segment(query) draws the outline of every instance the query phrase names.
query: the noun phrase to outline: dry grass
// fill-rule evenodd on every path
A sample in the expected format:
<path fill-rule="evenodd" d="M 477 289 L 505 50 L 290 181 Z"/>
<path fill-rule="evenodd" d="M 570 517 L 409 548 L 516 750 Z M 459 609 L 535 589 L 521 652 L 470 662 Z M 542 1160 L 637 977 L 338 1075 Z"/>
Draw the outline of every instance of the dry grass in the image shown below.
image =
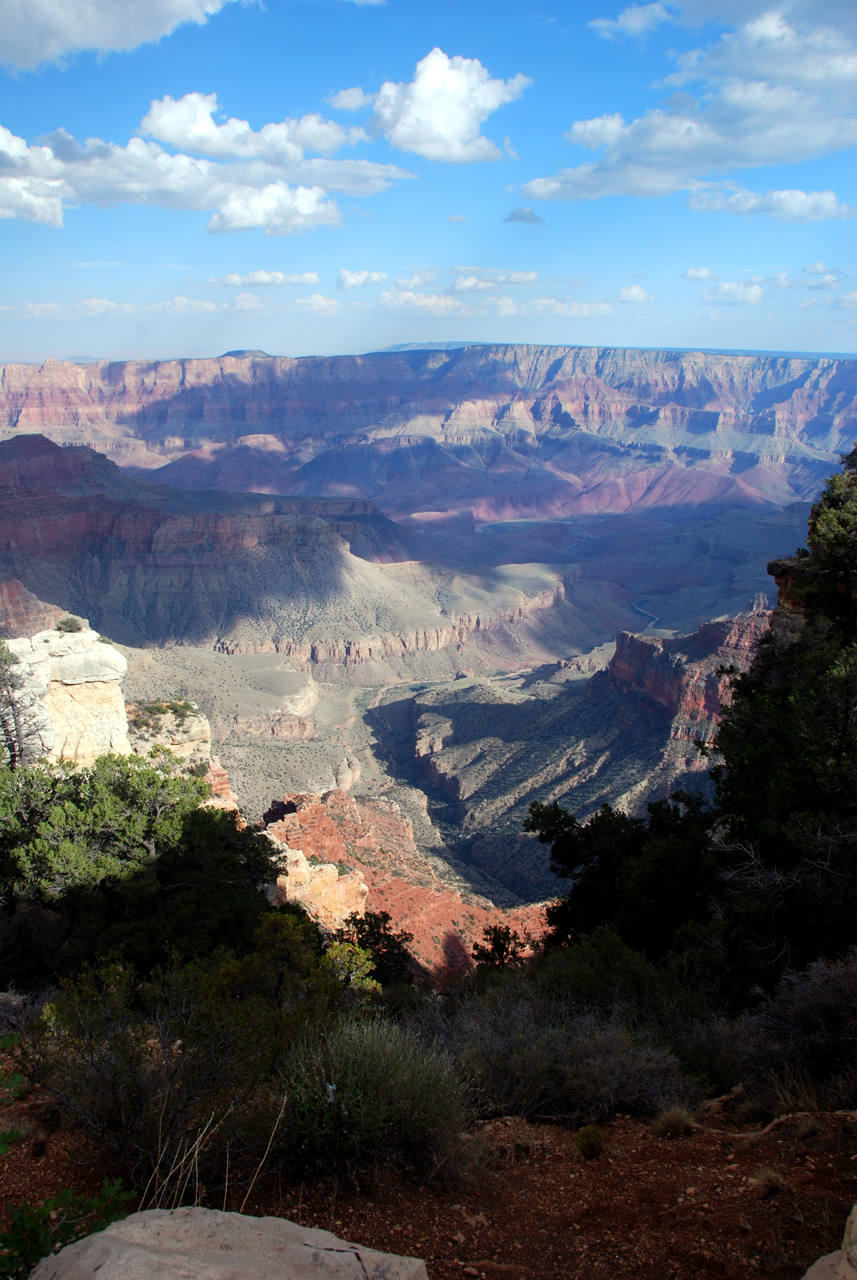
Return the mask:
<path fill-rule="evenodd" d="M 661 1110 L 651 1123 L 651 1127 L 657 1136 L 666 1139 L 672 1139 L 680 1137 L 692 1132 L 695 1126 L 695 1122 L 692 1114 L 686 1107 L 674 1106 Z"/>
<path fill-rule="evenodd" d="M 760 1166 L 748 1178 L 748 1185 L 752 1187 L 758 1199 L 763 1199 L 786 1192 L 791 1191 L 791 1186 L 785 1177 L 777 1170 L 768 1166 Z"/>

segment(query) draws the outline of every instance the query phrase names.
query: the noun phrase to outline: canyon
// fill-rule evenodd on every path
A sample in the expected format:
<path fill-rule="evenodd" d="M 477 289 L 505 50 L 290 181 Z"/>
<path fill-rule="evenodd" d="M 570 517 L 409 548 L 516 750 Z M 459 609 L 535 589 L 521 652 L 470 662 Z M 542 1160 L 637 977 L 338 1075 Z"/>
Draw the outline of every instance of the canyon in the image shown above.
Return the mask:
<path fill-rule="evenodd" d="M 810 501 L 857 438 L 857 361 L 846 359 L 553 347 L 484 346 L 295 360 L 245 352 L 210 360 L 10 366 L 0 370 L 0 632 L 25 637 L 71 613 L 110 638 L 127 660 L 126 694 L 134 703 L 188 697 L 209 719 L 213 745 L 249 821 L 274 820 L 308 859 L 346 866 L 369 887 L 368 910 L 384 907 L 414 933 L 423 964 L 444 964 L 444 922 L 454 921 L 466 951 L 482 923 L 508 920 L 523 931 L 538 931 L 538 903 L 557 891 L 544 848 L 520 829 L 530 801 L 557 799 L 584 818 L 606 800 L 637 812 L 678 786 L 706 789 L 708 768 L 695 743 L 709 741 L 728 693 L 721 666 L 747 667 L 775 593 L 765 565 L 793 554 L 804 538 Z"/>

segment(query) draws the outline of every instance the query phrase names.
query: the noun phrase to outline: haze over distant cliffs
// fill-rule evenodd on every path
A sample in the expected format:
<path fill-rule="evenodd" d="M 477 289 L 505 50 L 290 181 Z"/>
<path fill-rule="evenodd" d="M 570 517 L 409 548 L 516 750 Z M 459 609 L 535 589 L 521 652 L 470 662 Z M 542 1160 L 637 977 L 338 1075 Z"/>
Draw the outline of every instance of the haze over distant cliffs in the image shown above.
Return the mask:
<path fill-rule="evenodd" d="M 428 526 L 458 514 L 469 527 L 512 518 L 553 519 L 632 511 L 665 511 L 711 504 L 750 507 L 811 499 L 841 450 L 850 448 L 857 433 L 857 361 L 663 351 L 527 346 L 475 346 L 452 350 L 392 352 L 325 358 L 247 356 L 80 366 L 49 361 L 40 367 L 9 364 L 0 373 L 0 435 L 38 431 L 58 441 L 91 444 L 124 466 L 163 470 L 158 478 L 179 487 L 373 498 L 386 514 Z"/>

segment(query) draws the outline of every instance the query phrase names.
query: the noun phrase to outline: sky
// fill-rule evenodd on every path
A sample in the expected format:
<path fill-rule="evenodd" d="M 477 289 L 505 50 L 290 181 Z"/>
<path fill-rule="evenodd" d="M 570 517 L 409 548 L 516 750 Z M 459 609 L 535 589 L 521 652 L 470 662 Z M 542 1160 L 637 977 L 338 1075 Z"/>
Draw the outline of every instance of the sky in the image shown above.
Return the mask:
<path fill-rule="evenodd" d="M 452 341 L 854 353 L 857 349 L 857 7 L 852 0 L 681 0 L 636 4 L 540 0 L 78 0 L 0 0 L 0 360 L 199 357 L 245 348 L 292 356 L 377 351 L 395 344 Z"/>

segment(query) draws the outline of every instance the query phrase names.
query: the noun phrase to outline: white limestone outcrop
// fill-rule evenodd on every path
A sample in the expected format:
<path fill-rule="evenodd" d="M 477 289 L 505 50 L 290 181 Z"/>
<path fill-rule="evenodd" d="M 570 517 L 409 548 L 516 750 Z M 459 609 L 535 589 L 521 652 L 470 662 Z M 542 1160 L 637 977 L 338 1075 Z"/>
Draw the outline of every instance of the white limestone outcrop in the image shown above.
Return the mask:
<path fill-rule="evenodd" d="M 128 724 L 120 682 L 127 668 L 125 656 L 87 627 L 77 631 L 45 630 L 28 637 L 6 641 L 9 649 L 16 661 L 9 673 L 9 697 L 0 709 L 0 715 L 6 740 L 19 754 L 20 763 L 29 764 L 42 757 L 52 761 L 71 760 L 86 766 L 105 753 L 129 754 Z"/>

